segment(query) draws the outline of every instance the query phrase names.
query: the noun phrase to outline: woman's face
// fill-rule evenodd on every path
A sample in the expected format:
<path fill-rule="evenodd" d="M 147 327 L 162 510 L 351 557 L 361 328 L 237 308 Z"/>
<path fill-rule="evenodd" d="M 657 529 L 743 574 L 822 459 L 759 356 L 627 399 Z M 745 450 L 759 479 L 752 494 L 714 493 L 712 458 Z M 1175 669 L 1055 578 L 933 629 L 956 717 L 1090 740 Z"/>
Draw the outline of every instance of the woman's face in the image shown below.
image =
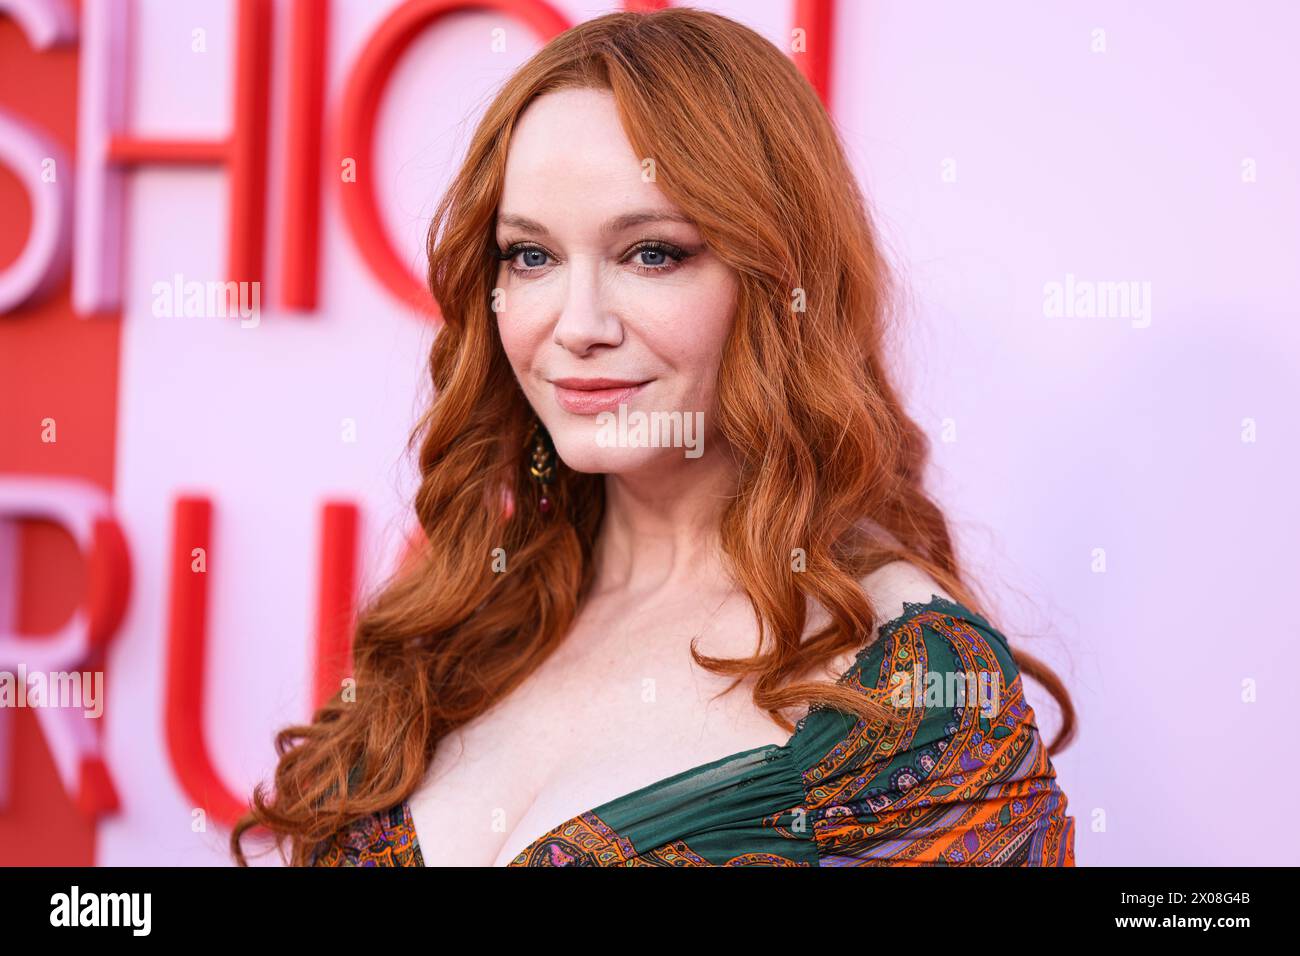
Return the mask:
<path fill-rule="evenodd" d="M 611 92 L 583 89 L 557 91 L 538 98 L 523 113 L 513 132 L 496 223 L 497 250 L 509 256 L 499 263 L 494 302 L 501 341 L 517 379 L 565 463 L 579 472 L 626 474 L 699 458 L 709 448 L 701 426 L 711 421 L 722 349 L 734 318 L 736 274 L 706 247 L 699 232 L 657 188 L 650 159 L 636 156 L 622 129 Z"/>

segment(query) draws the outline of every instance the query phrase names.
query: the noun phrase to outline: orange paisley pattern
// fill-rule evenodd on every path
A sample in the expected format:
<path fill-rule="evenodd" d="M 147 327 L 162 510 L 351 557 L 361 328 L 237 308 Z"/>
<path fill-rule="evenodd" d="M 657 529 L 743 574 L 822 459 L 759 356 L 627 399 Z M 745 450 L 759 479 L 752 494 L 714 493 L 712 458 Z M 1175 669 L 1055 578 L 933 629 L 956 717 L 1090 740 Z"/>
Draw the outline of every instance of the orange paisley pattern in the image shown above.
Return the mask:
<path fill-rule="evenodd" d="M 906 703 L 905 720 L 892 726 L 814 707 L 784 747 L 761 748 L 736 755 L 739 772 L 715 769 L 722 761 L 686 772 L 579 815 L 538 837 L 512 860 L 509 866 L 1074 866 L 1074 826 L 1006 640 L 980 616 L 937 595 L 927 604 L 905 604 L 905 613 L 881 629 L 881 638 L 863 651 L 841 681 L 866 693 L 885 694 L 901 685 L 920 690 L 928 678 L 979 675 L 983 698 L 921 694 Z M 407 804 L 359 820 L 322 846 L 312 861 L 317 866 L 424 866 Z M 769 794 L 771 801 L 757 813 L 754 804 Z M 700 781 L 700 794 L 689 793 L 693 781 Z"/>

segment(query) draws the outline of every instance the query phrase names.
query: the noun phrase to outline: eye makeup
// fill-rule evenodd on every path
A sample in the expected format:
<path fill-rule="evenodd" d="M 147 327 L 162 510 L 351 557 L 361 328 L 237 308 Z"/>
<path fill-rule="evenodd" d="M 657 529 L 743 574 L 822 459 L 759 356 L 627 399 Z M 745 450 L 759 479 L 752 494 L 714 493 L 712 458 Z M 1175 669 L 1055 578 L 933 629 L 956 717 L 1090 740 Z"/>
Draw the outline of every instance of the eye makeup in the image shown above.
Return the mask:
<path fill-rule="evenodd" d="M 652 239 L 639 242 L 629 249 L 619 263 L 629 263 L 634 271 L 642 275 L 665 274 L 676 270 L 681 263 L 698 253 L 662 240 Z M 556 258 L 538 244 L 531 242 L 515 242 L 503 250 L 497 250 L 496 258 L 508 262 L 510 273 L 526 278 L 544 271 L 545 263 L 535 263 L 533 268 L 522 268 L 514 261 L 522 254 L 534 253 L 552 259 Z M 631 262 L 634 258 L 648 254 L 661 257 L 658 263 Z"/>

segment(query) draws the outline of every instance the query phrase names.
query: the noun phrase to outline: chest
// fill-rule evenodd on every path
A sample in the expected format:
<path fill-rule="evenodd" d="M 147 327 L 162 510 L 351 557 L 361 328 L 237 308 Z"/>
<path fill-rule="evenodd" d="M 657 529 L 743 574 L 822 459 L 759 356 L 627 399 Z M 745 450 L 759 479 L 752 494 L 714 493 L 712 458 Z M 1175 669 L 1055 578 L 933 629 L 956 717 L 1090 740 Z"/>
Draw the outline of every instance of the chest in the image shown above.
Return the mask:
<path fill-rule="evenodd" d="M 732 754 L 768 744 L 784 744 L 791 735 L 754 704 L 748 680 L 727 691 L 729 680 L 697 667 L 688 650 L 693 637 L 701 654 L 720 657 L 749 656 L 756 650 L 757 630 L 748 602 L 730 601 L 650 608 L 604 607 L 597 601 L 585 608 L 561 646 L 537 670 L 487 712 L 442 739 L 425 780 L 409 802 L 425 865 L 504 865 L 541 834 L 579 814 L 665 778 Z"/>

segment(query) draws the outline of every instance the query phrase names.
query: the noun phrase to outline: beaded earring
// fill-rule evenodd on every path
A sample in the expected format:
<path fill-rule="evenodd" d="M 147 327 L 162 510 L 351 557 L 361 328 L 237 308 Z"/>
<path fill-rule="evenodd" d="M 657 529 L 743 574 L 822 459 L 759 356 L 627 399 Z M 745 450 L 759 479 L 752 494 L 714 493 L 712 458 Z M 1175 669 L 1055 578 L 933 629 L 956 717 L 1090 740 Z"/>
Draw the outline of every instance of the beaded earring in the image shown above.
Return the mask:
<path fill-rule="evenodd" d="M 539 501 L 539 510 L 544 514 L 549 512 L 552 504 L 547 491 L 554 480 L 556 472 L 556 453 L 549 434 L 539 420 L 535 420 L 529 435 L 532 446 L 529 468 L 530 474 L 539 487 L 541 494 Z"/>

